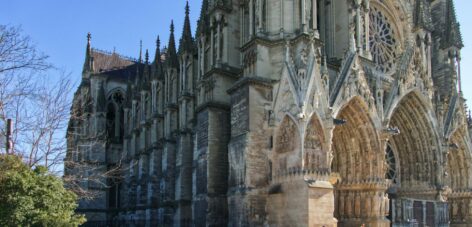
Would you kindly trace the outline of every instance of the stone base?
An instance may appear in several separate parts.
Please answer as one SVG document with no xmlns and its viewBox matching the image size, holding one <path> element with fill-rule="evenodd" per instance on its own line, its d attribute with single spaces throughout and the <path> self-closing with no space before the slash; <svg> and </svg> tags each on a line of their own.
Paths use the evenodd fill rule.
<svg viewBox="0 0 472 227">
<path fill-rule="evenodd" d="M 332 185 L 326 181 L 318 181 L 313 184 L 309 184 L 302 179 L 292 179 L 286 182 L 282 182 L 272 185 L 272 194 L 269 195 L 268 206 L 268 216 L 269 226 L 300 226 L 335 227 L 337 222 L 333 215 L 334 211 L 334 197 Z"/>
<path fill-rule="evenodd" d="M 453 227 L 472 227 L 472 220 L 471 222 L 466 222 L 456 223 L 452 223 L 448 226 Z"/>
<path fill-rule="evenodd" d="M 338 223 L 338 227 L 363 227 L 361 226 L 370 227 L 390 227 L 390 221 L 386 219 L 347 219 L 343 220 L 340 220 Z"/>
</svg>

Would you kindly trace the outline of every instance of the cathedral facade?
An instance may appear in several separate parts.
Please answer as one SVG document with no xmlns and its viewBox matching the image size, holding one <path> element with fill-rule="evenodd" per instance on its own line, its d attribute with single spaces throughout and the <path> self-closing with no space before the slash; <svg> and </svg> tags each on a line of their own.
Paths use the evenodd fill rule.
<svg viewBox="0 0 472 227">
<path fill-rule="evenodd" d="M 74 97 L 67 137 L 68 147 L 64 176 L 77 177 L 77 183 L 68 185 L 94 195 L 80 201 L 78 212 L 86 214 L 89 226 L 388 226 L 472 226 L 472 169 L 470 123 L 460 85 L 460 52 L 463 44 L 452 0 L 204 0 L 196 33 L 191 32 L 188 4 L 180 42 L 176 45 L 173 24 L 168 44 L 162 49 L 158 38 L 154 58 L 150 59 L 148 51 L 134 59 L 92 48 L 89 34 L 81 83 Z"/>
</svg>

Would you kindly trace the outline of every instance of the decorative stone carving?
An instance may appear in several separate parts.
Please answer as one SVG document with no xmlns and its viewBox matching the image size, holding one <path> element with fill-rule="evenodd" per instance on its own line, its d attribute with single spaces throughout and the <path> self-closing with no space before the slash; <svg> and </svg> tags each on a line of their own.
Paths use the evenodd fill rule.
<svg viewBox="0 0 472 227">
<path fill-rule="evenodd" d="M 287 68 L 289 79 L 290 85 L 293 91 L 297 105 L 303 110 L 305 105 L 309 102 L 308 98 L 310 97 L 314 84 L 315 77 L 313 73 L 315 67 L 319 66 L 321 61 L 321 52 L 318 46 L 315 50 L 314 41 L 310 40 L 305 40 L 298 43 L 292 44 L 289 42 L 286 43 L 285 48 L 286 55 L 285 58 L 285 67 Z"/>
<path fill-rule="evenodd" d="M 299 141 L 295 140 L 297 139 L 298 132 L 298 128 L 294 122 L 289 117 L 285 117 L 285 118 L 281 124 L 278 131 L 276 141 L 276 145 L 275 149 L 277 153 L 282 153 L 291 152 L 295 150 L 298 146 Z"/>
</svg>

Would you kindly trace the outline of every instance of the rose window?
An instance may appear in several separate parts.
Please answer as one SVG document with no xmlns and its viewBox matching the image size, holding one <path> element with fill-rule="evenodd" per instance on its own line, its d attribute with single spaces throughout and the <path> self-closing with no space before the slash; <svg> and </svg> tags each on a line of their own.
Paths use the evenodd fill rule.
<svg viewBox="0 0 472 227">
<path fill-rule="evenodd" d="M 395 63 L 397 46 L 397 42 L 393 28 L 389 22 L 387 16 L 379 10 L 372 6 L 370 14 L 370 27 L 369 25 L 370 33 L 370 48 L 373 59 L 373 61 L 376 65 L 376 69 L 381 72 L 386 73 L 390 72 L 395 67 Z"/>
</svg>

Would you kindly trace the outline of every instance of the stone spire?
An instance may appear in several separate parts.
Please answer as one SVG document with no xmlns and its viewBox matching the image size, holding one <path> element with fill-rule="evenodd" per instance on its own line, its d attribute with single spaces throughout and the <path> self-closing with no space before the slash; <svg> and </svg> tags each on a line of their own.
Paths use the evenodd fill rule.
<svg viewBox="0 0 472 227">
<path fill-rule="evenodd" d="M 83 72 L 89 72 L 93 71 L 93 59 L 92 55 L 91 40 L 91 34 L 90 31 L 87 35 L 87 40 L 86 53 L 84 65 L 83 70 Z"/>
<path fill-rule="evenodd" d="M 445 37 L 443 37 L 444 42 L 443 43 L 443 47 L 450 47 L 454 46 L 460 49 L 463 47 L 463 43 L 461 34 L 460 29 L 460 24 L 457 22 L 455 8 L 453 1 L 454 0 L 447 0 L 446 5 L 446 25 L 445 23 L 446 28 L 446 32 L 443 33 Z"/>
<path fill-rule="evenodd" d="M 162 76 L 162 62 L 161 58 L 160 41 L 160 37 L 158 36 L 156 41 L 156 45 L 155 58 L 153 64 L 153 77 L 156 79 L 160 79 Z"/>
<path fill-rule="evenodd" d="M 174 30 L 174 24 L 172 20 L 170 28 L 170 34 L 167 52 L 166 55 L 166 62 L 167 66 L 175 68 L 178 68 L 179 66 L 178 57 L 177 57 L 175 41 Z"/>
<path fill-rule="evenodd" d="M 157 36 L 156 44 L 156 48 L 155 55 L 154 64 L 156 64 L 161 63 L 161 59 L 160 44 L 160 38 L 161 37 Z"/>
<path fill-rule="evenodd" d="M 194 49 L 194 40 L 192 36 L 190 23 L 189 14 L 190 9 L 189 8 L 189 2 L 187 1 L 185 9 L 185 16 L 183 30 L 179 45 L 179 53 L 188 52 L 192 52 Z"/>
<path fill-rule="evenodd" d="M 139 56 L 138 61 L 136 65 L 136 70 L 135 85 L 139 85 L 142 78 L 142 62 L 143 64 L 142 57 L 142 40 L 140 40 Z"/>
<path fill-rule="evenodd" d="M 417 0 L 416 3 L 415 8 L 414 19 L 414 23 L 417 28 L 423 28 L 429 31 L 432 31 L 433 29 L 432 19 L 431 14 L 431 8 L 429 0 Z"/>
<path fill-rule="evenodd" d="M 150 85 L 150 79 L 149 58 L 149 54 L 148 49 L 146 49 L 145 56 L 144 68 L 143 73 L 143 80 L 140 82 L 143 83 L 143 89 L 148 90 Z"/>
<path fill-rule="evenodd" d="M 203 0 L 202 3 L 200 15 L 198 22 L 196 34 L 199 36 L 203 33 L 207 33 L 209 31 L 210 23 L 209 25 L 210 19 L 209 21 L 208 11 L 209 5 L 208 0 Z"/>
<path fill-rule="evenodd" d="M 142 63 L 142 40 L 140 40 L 140 44 L 139 57 L 138 62 L 141 63 Z"/>
</svg>

